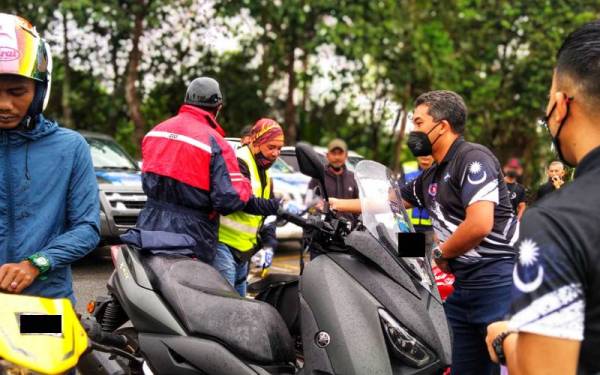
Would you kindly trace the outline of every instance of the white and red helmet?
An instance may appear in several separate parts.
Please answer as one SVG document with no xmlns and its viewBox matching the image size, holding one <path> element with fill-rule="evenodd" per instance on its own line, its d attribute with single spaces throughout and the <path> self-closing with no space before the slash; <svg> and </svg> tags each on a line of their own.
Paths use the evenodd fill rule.
<svg viewBox="0 0 600 375">
<path fill-rule="evenodd" d="M 35 28 L 30 22 L 19 16 L 4 13 L 0 13 L 0 75 L 9 74 L 33 79 L 36 84 L 35 94 L 27 115 L 34 118 L 46 108 L 49 99 L 51 82 L 52 60 L 48 43 L 40 37 Z"/>
</svg>

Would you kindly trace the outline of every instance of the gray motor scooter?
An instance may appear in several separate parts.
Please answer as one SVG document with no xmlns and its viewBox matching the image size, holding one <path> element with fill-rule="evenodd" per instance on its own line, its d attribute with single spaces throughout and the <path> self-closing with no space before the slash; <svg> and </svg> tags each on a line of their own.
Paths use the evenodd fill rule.
<svg viewBox="0 0 600 375">
<path fill-rule="evenodd" d="M 113 252 L 115 270 L 108 283 L 109 296 L 96 299 L 93 327 L 101 327 L 101 333 L 89 334 L 101 349 L 93 351 L 80 361 L 81 373 L 235 374 L 441 374 L 450 366 L 451 350 L 449 329 L 427 257 L 403 257 L 403 244 L 398 242 L 396 232 L 411 231 L 405 210 L 391 201 L 398 200 L 397 191 L 386 176 L 386 168 L 374 162 L 361 162 L 356 171 L 363 207 L 364 228 L 350 231 L 346 222 L 328 214 L 323 217 L 304 218 L 284 212 L 278 216 L 305 228 L 305 246 L 320 254 L 304 266 L 299 279 L 272 275 L 256 300 L 241 298 L 220 274 L 209 265 L 181 256 L 149 256 L 143 249 L 127 246 Z M 324 168 L 310 145 L 298 144 L 296 150 L 302 172 L 323 182 Z M 131 327 L 122 326 L 129 320 Z"/>
</svg>

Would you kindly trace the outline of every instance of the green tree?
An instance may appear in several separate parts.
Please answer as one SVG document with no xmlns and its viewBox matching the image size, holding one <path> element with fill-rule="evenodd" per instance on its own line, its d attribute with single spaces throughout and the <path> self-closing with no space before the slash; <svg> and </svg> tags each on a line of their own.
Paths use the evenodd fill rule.
<svg viewBox="0 0 600 375">
<path fill-rule="evenodd" d="M 267 81 L 273 82 L 283 77 L 286 81 L 286 91 L 284 107 L 283 124 L 285 129 L 287 142 L 295 144 L 298 134 L 298 114 L 295 96 L 298 86 L 299 77 L 303 78 L 304 92 L 303 102 L 306 103 L 306 82 L 310 79 L 306 74 L 307 59 L 319 44 L 319 39 L 317 33 L 322 24 L 324 17 L 335 12 L 340 5 L 338 1 L 322 0 L 306 0 L 278 1 L 274 3 L 269 0 L 246 0 L 242 1 L 234 0 L 227 0 L 217 4 L 220 13 L 226 16 L 233 16 L 246 9 L 261 28 L 259 35 L 256 41 L 263 49 L 262 63 L 259 69 Z M 296 65 L 302 65 L 301 71 L 296 70 Z"/>
<path fill-rule="evenodd" d="M 470 109 L 468 137 L 490 147 L 502 162 L 513 156 L 526 160 L 527 182 L 531 183 L 537 181 L 550 157 L 548 136 L 538 125 L 539 119 L 543 116 L 551 81 L 552 69 L 558 49 L 567 34 L 585 22 L 595 19 L 598 15 L 597 3 L 588 1 L 517 1 L 509 2 L 470 0 L 458 1 L 454 22 L 447 25 L 460 60 L 460 79 L 450 87 L 464 95 Z M 465 30 L 477 31 L 465 33 Z"/>
</svg>

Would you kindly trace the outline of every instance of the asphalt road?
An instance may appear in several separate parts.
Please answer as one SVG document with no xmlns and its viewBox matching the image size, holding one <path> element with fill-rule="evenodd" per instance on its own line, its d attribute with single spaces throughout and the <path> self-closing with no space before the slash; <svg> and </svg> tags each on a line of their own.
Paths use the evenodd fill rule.
<svg viewBox="0 0 600 375">
<path fill-rule="evenodd" d="M 91 255 L 83 259 L 72 266 L 74 287 L 75 293 L 77 299 L 76 310 L 81 313 L 85 314 L 87 303 L 97 296 L 107 295 L 106 284 L 113 270 L 113 266 L 108 249 L 99 249 Z M 300 245 L 298 241 L 281 242 L 275 256 L 273 264 L 270 271 L 272 272 L 297 274 L 299 269 L 299 255 Z"/>
</svg>

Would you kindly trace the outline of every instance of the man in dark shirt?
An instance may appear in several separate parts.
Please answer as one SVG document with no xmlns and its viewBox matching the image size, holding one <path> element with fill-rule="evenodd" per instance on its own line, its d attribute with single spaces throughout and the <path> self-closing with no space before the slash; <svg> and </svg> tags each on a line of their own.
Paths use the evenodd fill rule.
<svg viewBox="0 0 600 375">
<path fill-rule="evenodd" d="M 525 213 L 518 243 L 519 259 L 513 275 L 514 283 L 510 322 L 499 322 L 488 327 L 488 342 L 491 356 L 495 359 L 506 357 L 510 374 L 600 374 L 600 246 L 600 118 L 600 20 L 583 26 L 568 36 L 559 51 L 548 102 L 546 124 L 560 158 L 566 165 L 577 165 L 574 181 L 552 194 L 552 199 L 543 199 Z"/>
<path fill-rule="evenodd" d="M 488 149 L 480 145 L 466 142 L 462 137 L 466 122 L 467 110 L 464 101 L 458 94 L 448 91 L 433 91 L 422 95 L 416 100 L 413 121 L 415 129 L 409 136 L 408 145 L 415 156 L 432 155 L 437 163 L 402 188 L 402 195 L 406 206 L 423 207 L 429 211 L 439 243 L 433 250 L 433 257 L 442 271 L 454 273 L 456 277 L 455 291 L 445 302 L 446 315 L 453 331 L 453 346 L 452 371 L 457 374 L 485 375 L 493 373 L 496 367 L 488 357 L 485 339 L 485 329 L 489 323 L 501 318 L 508 312 L 515 253 L 512 246 L 518 233 L 518 222 L 513 214 L 507 190 L 498 160 Z"/>
<path fill-rule="evenodd" d="M 526 190 L 524 186 L 517 182 L 517 178 L 522 172 L 522 167 L 517 158 L 513 158 L 508 161 L 504 167 L 504 173 L 505 175 L 504 180 L 507 186 L 509 193 L 509 197 L 513 208 L 513 212 L 518 218 L 520 220 L 526 208 Z"/>
<path fill-rule="evenodd" d="M 325 171 L 325 187 L 328 197 L 332 198 L 347 199 L 354 199 L 358 198 L 359 191 L 353 173 L 346 168 L 346 163 L 348 155 L 348 149 L 346 143 L 340 139 L 333 139 L 328 146 L 327 158 L 328 164 Z M 312 179 L 309 184 L 308 188 L 313 189 L 320 184 L 317 180 Z M 356 219 L 356 215 L 350 214 L 343 214 L 341 215 L 354 222 Z"/>
<path fill-rule="evenodd" d="M 562 187 L 564 183 L 565 173 L 565 169 L 563 163 L 559 161 L 553 161 L 548 167 L 547 171 L 548 181 L 540 186 L 537 195 L 537 200 L 541 199 L 549 194 Z"/>
</svg>

